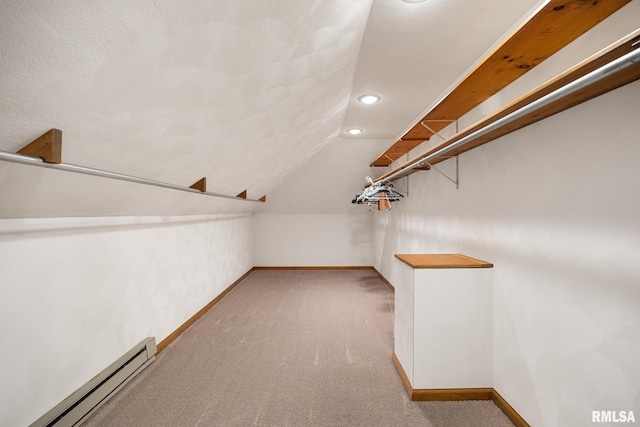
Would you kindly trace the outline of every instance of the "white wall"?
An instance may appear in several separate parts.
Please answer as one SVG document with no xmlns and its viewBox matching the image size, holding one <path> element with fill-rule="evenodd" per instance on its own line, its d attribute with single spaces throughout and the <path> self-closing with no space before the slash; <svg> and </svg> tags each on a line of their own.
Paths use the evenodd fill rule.
<svg viewBox="0 0 640 427">
<path fill-rule="evenodd" d="M 373 253 L 371 225 L 371 216 L 366 206 L 349 203 L 365 184 L 365 175 L 374 176 L 378 171 L 367 164 L 387 148 L 388 140 L 352 140 L 336 137 L 323 151 L 293 174 L 275 191 L 267 195 L 267 203 L 258 207 L 254 220 L 255 229 L 254 244 L 254 266 L 371 266 Z"/>
<path fill-rule="evenodd" d="M 371 218 L 365 207 L 365 212 L 356 214 L 257 214 L 254 218 L 254 266 L 371 266 L 373 249 L 372 243 Z"/>
<path fill-rule="evenodd" d="M 252 216 L 239 214 L 189 217 L 153 217 L 81 218 L 0 220 L 0 279 L 3 294 L 0 300 L 0 385 L 0 425 L 10 426 L 28 425 L 107 366 L 146 336 L 155 336 L 158 343 L 252 267 L 251 236 Z"/>
<path fill-rule="evenodd" d="M 640 142 L 640 82 L 635 82 L 460 156 L 460 190 L 435 172 L 419 172 L 409 177 L 410 195 L 392 211 L 374 213 L 374 266 L 392 282 L 400 279 L 400 261 L 393 259 L 393 253 L 419 253 L 458 252 L 494 263 L 494 298 L 493 385 L 532 426 L 574 426 L 590 424 L 592 410 L 631 410 L 640 415 L 640 172 Z M 441 166 L 451 171 L 452 160 Z"/>
<path fill-rule="evenodd" d="M 419 172 L 397 182 L 396 187 L 410 189 L 409 198 L 399 203 L 393 211 L 374 214 L 374 266 L 392 282 L 401 278 L 399 262 L 392 257 L 394 253 L 459 252 L 494 263 L 493 304 L 493 385 L 532 426 L 579 426 L 591 424 L 591 410 L 633 411 L 640 414 L 640 249 L 640 170 L 637 160 L 640 156 L 640 82 L 635 82 L 506 136 L 460 156 L 461 189 L 434 172 Z M 640 2 L 632 2 L 461 119 L 461 129 L 637 29 Z M 451 174 L 455 171 L 451 159 L 438 166 Z M 410 155 L 424 151 L 422 146 Z"/>
<path fill-rule="evenodd" d="M 413 377 L 412 384 L 414 389 L 479 388 L 492 387 L 492 298 L 492 280 L 493 270 L 489 268 L 450 268 L 445 269 L 415 269 L 414 345 Z"/>
</svg>

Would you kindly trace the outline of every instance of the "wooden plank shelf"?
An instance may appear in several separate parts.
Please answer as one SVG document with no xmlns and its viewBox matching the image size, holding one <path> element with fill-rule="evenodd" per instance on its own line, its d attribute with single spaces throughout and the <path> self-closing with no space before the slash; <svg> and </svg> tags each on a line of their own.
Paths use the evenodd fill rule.
<svg viewBox="0 0 640 427">
<path fill-rule="evenodd" d="M 460 254 L 395 254 L 395 257 L 411 267 L 415 269 L 434 268 L 492 268 L 494 264 Z"/>
<path fill-rule="evenodd" d="M 431 137 L 433 133 L 420 124 L 424 121 L 433 130 L 438 132 L 495 94 L 590 29 L 627 4 L 630 0 L 587 1 L 581 0 L 552 0 L 515 31 L 462 79 L 460 83 L 435 106 L 403 136 L 372 162 L 370 166 L 386 167 Z"/>
<path fill-rule="evenodd" d="M 378 181 L 395 174 L 394 180 L 417 171 L 416 169 L 407 170 L 405 174 L 401 171 L 412 164 L 470 135 L 512 113 L 569 84 L 607 64 L 632 52 L 640 49 L 640 29 L 568 70 L 503 107 L 497 111 L 456 134 L 439 145 L 415 157 L 376 179 Z M 577 91 L 568 96 L 557 99 L 544 107 L 530 112 L 509 123 L 505 124 L 446 153 L 446 156 L 436 157 L 428 162 L 433 165 L 477 147 L 512 132 L 565 110 L 636 80 L 640 79 L 640 62 L 636 62 L 620 71 L 610 73 L 600 80 Z"/>
</svg>

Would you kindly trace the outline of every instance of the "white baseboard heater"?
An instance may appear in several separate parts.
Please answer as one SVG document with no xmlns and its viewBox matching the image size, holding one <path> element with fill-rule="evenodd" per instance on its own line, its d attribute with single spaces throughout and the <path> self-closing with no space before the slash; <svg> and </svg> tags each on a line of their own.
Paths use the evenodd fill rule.
<svg viewBox="0 0 640 427">
<path fill-rule="evenodd" d="M 151 337 L 145 339 L 76 391 L 33 423 L 30 427 L 65 427 L 78 426 L 83 422 L 118 391 L 154 360 L 157 352 L 155 338 Z"/>
</svg>

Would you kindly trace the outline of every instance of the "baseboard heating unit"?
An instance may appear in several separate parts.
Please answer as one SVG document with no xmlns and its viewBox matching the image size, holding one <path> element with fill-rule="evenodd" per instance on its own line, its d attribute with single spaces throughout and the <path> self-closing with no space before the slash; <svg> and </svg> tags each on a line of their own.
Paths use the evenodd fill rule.
<svg viewBox="0 0 640 427">
<path fill-rule="evenodd" d="M 76 391 L 33 423 L 30 427 L 65 427 L 78 426 L 84 421 L 155 359 L 156 349 L 155 338 L 151 337 L 145 339 Z"/>
</svg>

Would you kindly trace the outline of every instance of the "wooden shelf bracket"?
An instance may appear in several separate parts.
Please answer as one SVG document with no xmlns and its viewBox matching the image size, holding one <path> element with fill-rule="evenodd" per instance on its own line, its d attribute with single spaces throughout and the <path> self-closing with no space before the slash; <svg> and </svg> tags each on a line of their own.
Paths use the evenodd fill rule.
<svg viewBox="0 0 640 427">
<path fill-rule="evenodd" d="M 189 187 L 190 188 L 198 190 L 202 192 L 206 192 L 206 177 L 204 177 Z"/>
<path fill-rule="evenodd" d="M 44 162 L 52 164 L 60 164 L 62 160 L 61 158 L 62 152 L 62 131 L 57 129 L 51 129 L 18 151 L 17 153 L 28 156 L 41 158 Z"/>
<path fill-rule="evenodd" d="M 189 187 L 125 174 L 78 165 L 61 163 L 61 130 L 52 129 L 16 153 L 0 150 L 0 161 L 4 161 L 59 170 L 123 181 L 181 191 L 234 200 L 266 203 L 266 195 L 258 199 L 250 199 L 246 197 L 246 190 L 236 196 L 206 191 L 206 176 Z"/>
</svg>

